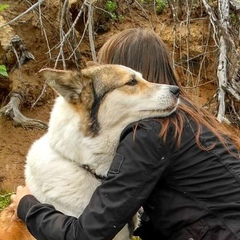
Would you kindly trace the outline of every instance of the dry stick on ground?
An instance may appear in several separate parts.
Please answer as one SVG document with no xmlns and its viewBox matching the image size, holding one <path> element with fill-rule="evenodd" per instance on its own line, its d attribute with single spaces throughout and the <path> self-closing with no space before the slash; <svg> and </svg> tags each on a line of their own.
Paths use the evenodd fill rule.
<svg viewBox="0 0 240 240">
<path fill-rule="evenodd" d="M 230 123 L 225 117 L 226 106 L 225 105 L 225 93 L 226 95 L 224 88 L 226 88 L 227 84 L 227 56 L 226 41 L 223 36 L 220 37 L 219 48 L 220 52 L 219 57 L 219 66 L 218 64 L 217 74 L 219 82 L 219 88 L 218 97 L 219 105 L 217 118 L 219 122 L 225 121 L 229 124 Z M 219 0 L 219 15 L 221 16 L 220 23 L 223 27 L 223 28 L 227 29 L 228 20 L 227 20 L 229 16 L 229 2 L 228 4 L 226 0 Z"/>
<path fill-rule="evenodd" d="M 88 3 L 88 23 L 89 39 L 90 45 L 93 61 L 97 60 L 96 59 L 96 52 L 95 50 L 93 36 L 94 36 L 93 31 L 93 10 L 92 3 Z"/>
<path fill-rule="evenodd" d="M 72 33 L 68 41 L 69 42 L 68 47 L 69 45 L 69 50 L 71 53 L 69 57 L 65 60 L 71 59 L 73 57 L 76 66 L 78 69 L 79 63 L 79 61 L 82 59 L 80 51 L 78 49 L 77 37 L 76 35 L 75 26 L 72 30 Z M 68 8 L 66 8 L 62 10 L 62 11 L 64 18 L 65 21 L 68 29 L 70 29 L 72 24 L 73 24 L 70 16 L 70 12 Z"/>
<path fill-rule="evenodd" d="M 207 13 L 208 13 L 209 17 L 209 19 L 213 28 L 213 38 L 216 45 L 217 47 L 218 45 L 218 32 L 216 27 L 217 23 L 217 18 L 214 12 L 211 7 L 207 2 L 207 0 L 202 0 L 203 3 Z"/>
<path fill-rule="evenodd" d="M 40 5 L 39 6 L 38 11 L 39 15 L 37 16 L 39 16 L 39 20 L 41 28 L 41 30 L 45 38 L 48 50 L 49 57 L 51 60 L 52 56 L 51 58 L 51 52 L 49 43 L 45 27 L 44 28 L 42 17 L 42 13 Z M 40 94 L 36 100 L 32 105 L 31 108 L 34 108 L 37 103 L 39 100 L 43 95 L 46 90 L 47 85 L 45 81 L 42 89 L 42 90 Z"/>
<path fill-rule="evenodd" d="M 203 56 L 200 63 L 199 71 L 197 76 L 197 80 L 196 84 L 199 85 L 201 80 L 203 68 L 203 65 L 206 58 L 207 52 L 208 54 L 208 48 L 210 39 L 210 35 L 208 35 L 206 42 L 205 44 L 203 39 L 202 45 L 204 50 L 202 56 Z M 209 25 L 208 30 L 209 28 L 208 32 L 210 32 L 211 27 L 210 24 Z"/>
<path fill-rule="evenodd" d="M 233 110 L 234 114 L 239 122 L 240 122 L 240 116 L 237 112 L 235 107 L 234 104 L 233 100 L 231 100 L 231 106 Z M 236 124 L 237 124 L 237 123 L 236 122 Z"/>
<path fill-rule="evenodd" d="M 187 61 L 186 59 L 187 63 L 187 87 L 190 83 L 190 76 L 192 76 L 192 74 L 190 70 L 190 66 L 189 62 L 190 56 L 189 51 L 189 47 L 190 31 L 190 11 L 191 13 L 189 6 L 188 0 L 186 0 L 186 9 L 187 7 L 186 13 L 187 11 L 186 18 L 186 39 L 185 37 L 186 43 L 186 47 Z"/>
<path fill-rule="evenodd" d="M 174 68 L 176 67 L 175 64 L 175 58 L 176 50 L 178 47 L 176 43 L 176 38 L 177 40 L 176 34 L 177 24 L 178 20 L 176 15 L 175 13 L 172 5 L 170 5 L 170 0 L 169 3 L 168 3 L 172 12 L 173 16 L 173 27 L 172 29 L 174 38 L 173 36 L 173 44 L 172 59 Z"/>
<path fill-rule="evenodd" d="M 87 2 L 87 0 L 85 0 L 78 14 L 73 23 L 68 30 L 66 34 L 65 34 L 63 30 L 63 26 L 64 12 L 66 12 L 66 10 L 64 8 L 68 6 L 68 5 L 65 3 L 69 1 L 65 0 L 63 6 L 62 12 L 60 14 L 60 42 L 58 46 L 59 46 L 60 50 L 56 60 L 54 68 L 55 66 L 55 69 L 60 58 L 61 55 L 63 59 L 62 58 L 63 63 L 63 67 L 65 67 L 64 60 L 65 62 L 65 59 L 63 53 L 64 52 L 63 49 L 64 45 L 68 39 L 71 33 L 75 30 L 75 26 L 77 23 L 79 19 L 83 13 L 83 10 Z M 75 47 L 71 47 L 76 51 L 77 51 L 77 48 Z"/>
<path fill-rule="evenodd" d="M 62 1 L 60 1 L 60 5 L 59 9 L 60 13 L 59 15 L 60 19 L 59 29 L 60 41 L 61 41 L 59 53 L 57 59 L 55 63 L 55 69 L 57 66 L 57 64 L 60 57 L 61 56 L 62 63 L 63 67 L 63 69 L 66 69 L 66 65 L 64 53 L 63 47 L 65 43 L 65 40 L 67 40 L 67 36 L 64 40 L 64 38 L 67 34 L 64 37 L 64 32 L 63 28 L 64 22 L 64 18 L 66 11 L 66 7 L 68 7 L 69 3 L 69 1 L 68 0 L 64 0 L 62 6 Z"/>
<path fill-rule="evenodd" d="M 229 58 L 228 59 L 228 63 L 226 59 L 226 78 L 222 84 L 220 90 L 225 91 L 225 93 L 230 93 L 229 97 L 234 100 L 234 98 L 239 101 L 240 97 L 240 85 L 239 81 L 240 59 L 239 51 L 237 51 L 237 48 L 233 38 L 231 37 L 230 33 L 229 12 L 230 4 L 229 6 L 229 1 L 225 0 L 219 0 L 218 4 L 220 16 L 220 22 L 221 30 L 223 33 L 221 37 L 222 37 L 225 43 L 225 48 L 231 49 L 231 57 L 227 56 L 227 52 L 226 51 L 225 59 Z M 234 66 L 230 64 L 229 63 L 235 59 L 237 59 L 235 64 L 234 62 Z M 223 116 L 222 122 L 226 120 L 226 117 Z M 230 66 L 232 66 L 234 70 L 230 71 Z M 238 115 L 236 111 L 236 119 L 239 119 Z M 239 43 L 239 39 L 235 39 L 238 43 Z M 221 119 L 222 116 L 219 114 L 221 116 L 217 116 Z M 230 77 L 230 76 L 233 71 L 232 77 Z M 221 110 L 220 107 L 219 110 Z"/>
<path fill-rule="evenodd" d="M 20 87 L 10 93 L 10 100 L 8 104 L 1 109 L 0 110 L 0 114 L 4 115 L 4 116 L 13 120 L 14 120 L 14 125 L 23 127 L 24 128 L 32 128 L 43 129 L 47 129 L 48 125 L 45 123 L 41 121 L 36 119 L 32 119 L 24 116 L 20 111 L 22 103 L 25 102 L 25 90 L 22 85 L 20 89 Z"/>
<path fill-rule="evenodd" d="M 239 101 L 240 101 L 240 84 L 239 77 L 240 79 L 239 73 L 237 74 L 236 72 L 236 76 L 235 74 L 232 79 L 231 84 L 229 83 L 227 84 L 226 89 L 227 92 Z M 240 71 L 240 68 L 237 69 Z"/>
<path fill-rule="evenodd" d="M 219 66 L 218 64 L 217 74 L 219 82 L 218 103 L 219 101 L 218 113 L 217 118 L 219 122 L 220 122 L 224 121 L 229 124 L 231 123 L 225 118 L 225 108 L 226 110 L 225 103 L 225 93 L 226 95 L 224 88 L 226 88 L 227 82 L 227 63 L 226 58 L 227 54 L 226 45 L 225 39 L 221 35 L 219 46 L 220 44 Z"/>
<path fill-rule="evenodd" d="M 15 18 L 8 22 L 0 26 L 0 28 L 5 27 L 3 26 L 9 25 L 13 23 L 25 15 L 29 12 L 33 10 L 35 8 L 42 4 L 45 0 L 39 0 L 38 2 L 33 5 L 24 12 L 19 15 Z"/>
<path fill-rule="evenodd" d="M 236 54 L 233 54 L 236 56 L 237 60 L 235 66 L 232 66 L 232 64 L 230 62 L 232 68 L 234 67 L 234 69 L 234 70 L 231 77 L 230 76 L 230 81 L 228 83 L 226 87 L 226 91 L 234 98 L 238 100 L 236 101 L 240 101 L 240 80 L 239 82 L 240 76 L 240 55 L 239 51 L 236 51 Z"/>
</svg>

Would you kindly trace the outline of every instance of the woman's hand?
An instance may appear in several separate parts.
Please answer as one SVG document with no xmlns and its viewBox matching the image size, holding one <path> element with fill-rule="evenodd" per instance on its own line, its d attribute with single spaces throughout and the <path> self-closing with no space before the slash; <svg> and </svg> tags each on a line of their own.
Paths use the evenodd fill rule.
<svg viewBox="0 0 240 240">
<path fill-rule="evenodd" d="M 18 186 L 16 192 L 16 194 L 12 194 L 10 198 L 12 202 L 9 207 L 15 212 L 14 217 L 17 218 L 17 211 L 18 205 L 21 199 L 25 196 L 31 194 L 30 190 L 29 190 L 28 186 Z"/>
</svg>

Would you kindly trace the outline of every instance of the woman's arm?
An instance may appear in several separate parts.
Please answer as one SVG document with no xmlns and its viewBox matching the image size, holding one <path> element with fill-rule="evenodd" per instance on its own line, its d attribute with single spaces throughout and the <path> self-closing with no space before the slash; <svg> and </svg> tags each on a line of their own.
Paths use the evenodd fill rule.
<svg viewBox="0 0 240 240">
<path fill-rule="evenodd" d="M 158 181 L 167 164 L 167 151 L 158 136 L 158 133 L 149 124 L 148 127 L 139 127 L 134 135 L 132 127 L 128 127 L 124 132 L 106 180 L 97 188 L 92 197 L 90 202 L 82 214 L 78 219 L 64 215 L 54 209 L 53 206 L 46 204 L 41 204 L 28 195 L 21 199 L 18 208 L 18 215 L 27 225 L 31 233 L 39 240 L 47 239 L 49 240 L 100 239 L 112 239 L 120 230 L 133 216 L 147 199 Z"/>
</svg>

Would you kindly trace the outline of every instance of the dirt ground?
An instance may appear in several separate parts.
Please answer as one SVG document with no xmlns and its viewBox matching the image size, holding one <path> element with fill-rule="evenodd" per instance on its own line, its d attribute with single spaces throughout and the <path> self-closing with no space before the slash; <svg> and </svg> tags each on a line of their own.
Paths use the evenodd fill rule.
<svg viewBox="0 0 240 240">
<path fill-rule="evenodd" d="M 27 101 L 27 104 L 22 107 L 22 113 L 26 116 L 44 121 L 48 121 L 49 115 L 55 96 L 51 90 L 47 89 L 46 93 L 34 108 L 31 108 L 31 104 L 35 102 L 37 98 L 41 93 L 43 87 L 43 83 L 36 73 L 42 68 L 51 65 L 47 54 L 48 49 L 42 32 L 39 24 L 39 20 L 33 12 L 31 12 L 11 25 L 14 30 L 24 41 L 29 50 L 34 54 L 36 60 L 30 62 L 23 67 L 21 73 L 22 78 L 29 86 L 27 95 L 32 97 Z M 25 157 L 30 146 L 33 142 L 45 133 L 45 130 L 31 129 L 24 129 L 20 127 L 15 127 L 13 122 L 4 117 L 0 117 L 0 191 L 14 191 L 17 185 L 24 183 L 24 169 Z M 169 13 L 167 12 L 160 16 L 151 15 L 142 10 L 134 11 L 127 7 L 123 10 L 125 11 L 124 20 L 120 22 L 110 22 L 110 31 L 95 35 L 95 46 L 97 51 L 109 36 L 124 29 L 132 27 L 153 27 L 162 37 L 171 50 L 173 46 L 172 23 L 171 24 Z M 209 101 L 216 91 L 216 84 L 214 81 L 215 75 L 209 71 L 204 78 L 204 83 L 211 82 L 200 88 L 190 88 L 189 93 L 195 102 L 202 105 Z M 51 28 L 48 33 L 51 47 L 58 42 L 56 31 L 58 31 L 54 21 L 58 11 L 58 1 L 48 0 L 42 8 L 42 12 L 46 12 L 46 16 L 53 16 L 48 19 L 51 24 Z M 7 21 L 13 19 L 28 8 L 27 1 L 21 1 L 11 0 L 3 2 L 9 4 L 9 8 L 0 13 Z M 192 39 L 192 47 L 189 49 L 197 52 L 199 47 L 198 42 L 200 42 L 202 37 L 199 32 L 204 32 L 208 33 L 206 29 L 208 25 L 198 21 L 191 29 Z M 79 50 L 89 56 L 89 44 L 87 43 Z M 19 71 L 17 70 L 10 76 L 13 78 L 18 78 Z M 7 98 L 0 103 L 2 108 L 7 102 Z M 214 66 L 214 61 L 209 65 Z M 0 35 L 4 31 L 0 29 Z"/>
</svg>

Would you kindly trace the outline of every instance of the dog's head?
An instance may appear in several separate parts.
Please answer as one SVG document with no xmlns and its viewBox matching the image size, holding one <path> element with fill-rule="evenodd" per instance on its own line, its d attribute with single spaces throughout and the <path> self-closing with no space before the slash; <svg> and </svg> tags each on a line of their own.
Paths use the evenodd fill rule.
<svg viewBox="0 0 240 240">
<path fill-rule="evenodd" d="M 49 85 L 68 102 L 71 107 L 80 115 L 81 119 L 85 119 L 85 121 L 81 121 L 82 127 L 86 134 L 92 133 L 94 135 L 105 128 L 113 128 L 117 125 L 123 127 L 132 122 L 146 118 L 155 117 L 164 117 L 168 116 L 174 112 L 178 105 L 178 95 L 179 91 L 178 87 L 168 85 L 151 83 L 143 79 L 140 73 L 121 65 L 114 65 L 110 64 L 102 65 L 90 63 L 88 67 L 80 71 L 70 71 L 51 69 L 47 68 L 40 71 L 43 75 Z"/>
</svg>

